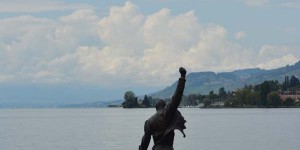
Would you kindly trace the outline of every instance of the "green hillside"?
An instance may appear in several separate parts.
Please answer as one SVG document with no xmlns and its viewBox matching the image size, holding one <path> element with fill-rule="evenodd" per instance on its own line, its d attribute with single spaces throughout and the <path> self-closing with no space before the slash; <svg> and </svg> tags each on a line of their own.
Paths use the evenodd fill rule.
<svg viewBox="0 0 300 150">
<path fill-rule="evenodd" d="M 237 70 L 230 72 L 223 72 L 219 73 L 211 72 L 193 72 L 188 74 L 186 78 L 187 78 L 186 86 L 185 91 L 185 95 L 193 93 L 198 93 L 205 94 L 209 93 L 209 91 L 213 90 L 218 93 L 219 88 L 223 87 L 227 90 L 231 91 L 242 87 L 246 84 L 250 85 L 251 84 L 258 84 L 266 80 L 277 80 L 281 83 L 284 79 L 284 76 L 289 76 L 294 75 L 300 77 L 300 60 L 296 64 L 275 69 L 267 70 L 257 68 L 249 69 Z M 165 98 L 171 97 L 175 90 L 177 81 L 170 86 L 160 91 L 150 94 L 154 97 Z"/>
</svg>

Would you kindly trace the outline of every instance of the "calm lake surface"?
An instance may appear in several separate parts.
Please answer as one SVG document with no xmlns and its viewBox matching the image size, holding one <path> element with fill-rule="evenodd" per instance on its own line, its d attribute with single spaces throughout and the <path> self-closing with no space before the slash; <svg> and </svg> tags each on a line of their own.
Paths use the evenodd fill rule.
<svg viewBox="0 0 300 150">
<path fill-rule="evenodd" d="M 131 150 L 138 149 L 143 132 L 143 125 L 145 120 L 155 113 L 155 109 L 133 109 L 111 108 L 104 108 L 102 109 L 4 109 L 0 110 L 0 150 Z M 176 131 L 175 143 L 174 146 L 176 150 L 278 150 L 300 150 L 300 109 L 210 109 L 188 108 L 179 109 L 187 121 L 185 130 L 187 137 L 183 138 L 180 132 Z M 152 148 L 153 143 L 150 144 L 149 150 Z"/>
</svg>

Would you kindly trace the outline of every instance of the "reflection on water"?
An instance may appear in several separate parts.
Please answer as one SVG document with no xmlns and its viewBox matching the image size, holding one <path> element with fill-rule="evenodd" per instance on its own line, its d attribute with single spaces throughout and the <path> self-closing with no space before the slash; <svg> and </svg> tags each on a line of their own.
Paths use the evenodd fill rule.
<svg viewBox="0 0 300 150">
<path fill-rule="evenodd" d="M 101 150 L 130 150 L 137 149 L 143 134 L 143 127 L 144 121 L 154 113 L 156 109 L 128 109 L 115 108 L 111 109 L 7 109 L 0 110 L 0 149 L 3 150 Z M 193 150 L 197 149 L 210 150 L 283 150 L 298 150 L 300 146 L 300 136 L 299 132 L 300 122 L 300 109 L 209 109 L 188 108 L 180 110 L 187 121 L 186 125 L 187 127 L 186 131 L 187 137 L 183 138 L 179 132 L 174 132 L 178 135 L 175 138 L 175 149 L 180 150 Z"/>
</svg>

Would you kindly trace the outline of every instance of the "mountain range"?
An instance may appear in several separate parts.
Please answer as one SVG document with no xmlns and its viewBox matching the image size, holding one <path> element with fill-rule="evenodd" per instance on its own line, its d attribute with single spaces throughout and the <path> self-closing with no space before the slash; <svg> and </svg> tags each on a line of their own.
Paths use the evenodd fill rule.
<svg viewBox="0 0 300 150">
<path fill-rule="evenodd" d="M 106 89 L 100 89 L 96 87 L 86 87 L 78 86 L 68 87 L 51 87 L 29 86 L 15 88 L 13 85 L 9 86 L 2 86 L 0 88 L 0 108 L 21 108 L 44 107 L 52 107 L 75 108 L 98 107 L 106 107 L 113 104 L 120 105 L 124 101 L 120 98 L 119 100 L 99 101 L 98 92 Z M 226 91 L 231 91 L 245 86 L 245 84 L 250 85 L 259 84 L 266 80 L 278 80 L 281 84 L 284 80 L 284 77 L 294 75 L 300 78 L 300 61 L 299 61 L 293 65 L 289 65 L 275 69 L 268 70 L 257 68 L 237 70 L 229 72 L 222 72 L 218 73 L 212 72 L 192 72 L 187 75 L 186 80 L 187 78 L 184 95 L 195 93 L 196 94 L 208 94 L 212 89 L 216 94 L 220 88 L 224 87 Z M 146 94 L 158 98 L 170 98 L 174 93 L 177 83 L 177 81 L 164 89 L 154 93 Z"/>
<path fill-rule="evenodd" d="M 266 80 L 278 80 L 281 84 L 284 80 L 284 76 L 290 76 L 294 75 L 298 77 L 300 76 L 300 61 L 299 61 L 293 65 L 289 65 L 275 69 L 268 70 L 257 68 L 237 70 L 230 72 L 222 72 L 218 73 L 212 72 L 195 72 L 189 73 L 186 77 L 186 85 L 184 95 L 193 94 L 191 93 L 208 94 L 212 89 L 216 93 L 218 93 L 219 88 L 224 87 L 228 91 L 236 90 L 236 89 L 244 87 L 246 85 L 252 85 L 261 83 Z M 160 91 L 154 93 L 148 94 L 153 97 L 164 98 L 168 98 L 172 96 L 176 88 L 177 82 L 176 82 L 171 85 Z"/>
</svg>

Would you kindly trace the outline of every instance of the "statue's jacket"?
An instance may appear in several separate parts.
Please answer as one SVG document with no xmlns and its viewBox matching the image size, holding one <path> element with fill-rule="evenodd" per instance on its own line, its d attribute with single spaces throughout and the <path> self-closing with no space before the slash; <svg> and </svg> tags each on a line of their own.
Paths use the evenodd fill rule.
<svg viewBox="0 0 300 150">
<path fill-rule="evenodd" d="M 145 126 L 149 131 L 152 135 L 154 140 L 154 144 L 153 149 L 154 149 L 160 145 L 173 145 L 174 135 L 174 130 L 177 129 L 182 132 L 182 133 L 184 137 L 186 136 L 183 130 L 186 129 L 185 124 L 186 120 L 184 118 L 178 110 L 177 109 L 175 114 L 168 124 L 164 124 L 167 122 L 162 120 L 163 119 L 168 120 L 163 116 L 164 111 L 161 112 L 163 113 L 157 113 L 145 122 Z M 157 130 L 160 128 L 166 128 L 163 130 Z M 155 130 L 152 129 L 157 129 Z"/>
</svg>

